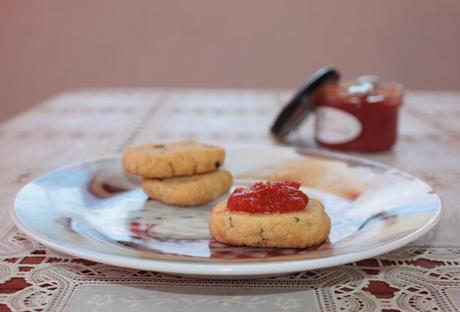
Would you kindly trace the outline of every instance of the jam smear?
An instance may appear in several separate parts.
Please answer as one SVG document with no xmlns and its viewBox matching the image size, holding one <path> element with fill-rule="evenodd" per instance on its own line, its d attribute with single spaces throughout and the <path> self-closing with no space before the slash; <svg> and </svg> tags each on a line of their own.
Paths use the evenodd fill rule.
<svg viewBox="0 0 460 312">
<path fill-rule="evenodd" d="M 240 187 L 235 189 L 227 201 L 227 208 L 231 211 L 240 212 L 269 214 L 270 213 L 282 213 L 298 211 L 305 209 L 309 201 L 308 196 L 300 190 L 300 183 L 291 181 L 285 181 L 283 182 L 259 182 L 247 187 Z"/>
</svg>

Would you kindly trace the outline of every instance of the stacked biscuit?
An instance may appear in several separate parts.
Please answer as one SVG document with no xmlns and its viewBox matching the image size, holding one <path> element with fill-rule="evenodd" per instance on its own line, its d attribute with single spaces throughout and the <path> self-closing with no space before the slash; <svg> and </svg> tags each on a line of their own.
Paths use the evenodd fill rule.
<svg viewBox="0 0 460 312">
<path fill-rule="evenodd" d="M 229 190 L 233 182 L 233 178 L 229 172 L 219 168 L 224 164 L 225 156 L 225 151 L 222 147 L 207 145 L 193 141 L 185 141 L 173 143 L 152 145 L 144 145 L 127 149 L 123 155 L 123 168 L 130 173 L 143 177 L 142 186 L 144 192 L 152 198 L 168 204 L 182 206 L 194 206 L 203 205 L 217 198 Z"/>
</svg>

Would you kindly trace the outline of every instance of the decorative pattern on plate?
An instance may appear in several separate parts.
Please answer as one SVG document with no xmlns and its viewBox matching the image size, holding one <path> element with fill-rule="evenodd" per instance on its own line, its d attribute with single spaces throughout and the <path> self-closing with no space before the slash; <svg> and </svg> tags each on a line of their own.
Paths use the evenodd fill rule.
<svg viewBox="0 0 460 312">
<path fill-rule="evenodd" d="M 105 158 L 72 166 L 51 172 L 26 185 L 18 195 L 13 213 L 19 226 L 35 238 L 60 250 L 89 259 L 135 268 L 152 269 L 173 273 L 185 273 L 181 267 L 152 261 L 156 260 L 181 261 L 195 267 L 188 274 L 217 275 L 235 270 L 245 275 L 286 273 L 344 263 L 378 254 L 381 247 L 385 251 L 402 245 L 407 238 L 424 232 L 435 224 L 440 212 L 440 199 L 427 184 L 403 172 L 364 160 L 331 153 L 303 150 L 298 153 L 289 148 L 227 149 L 228 159 L 226 167 L 235 174 L 234 187 L 250 184 L 258 180 L 276 176 L 283 179 L 301 181 L 309 187 L 302 187 L 305 192 L 323 203 L 332 221 L 332 229 L 328 241 L 319 246 L 306 249 L 270 249 L 226 246 L 211 241 L 208 226 L 210 210 L 218 202 L 225 199 L 227 195 L 205 206 L 197 207 L 173 207 L 148 199 L 135 180 L 121 169 L 119 157 Z M 285 269 L 273 267 L 273 263 L 284 261 L 305 261 L 297 264 L 285 264 Z M 264 265 L 251 268 L 242 265 L 259 263 Z M 34 207 L 34 216 L 30 212 L 30 207 Z M 282 164 L 289 164 L 289 169 L 285 169 Z M 343 191 L 351 186 L 354 191 Z M 360 185 L 358 192 L 354 185 Z M 353 181 L 347 184 L 342 180 Z M 333 261 L 328 264 L 322 260 Z M 262 161 L 259 155 L 265 155 Z M 199 263 L 207 265 L 198 267 Z"/>
</svg>

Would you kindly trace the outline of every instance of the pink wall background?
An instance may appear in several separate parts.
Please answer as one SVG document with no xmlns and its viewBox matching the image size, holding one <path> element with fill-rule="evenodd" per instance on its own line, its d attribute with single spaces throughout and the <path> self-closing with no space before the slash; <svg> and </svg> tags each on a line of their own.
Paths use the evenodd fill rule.
<svg viewBox="0 0 460 312">
<path fill-rule="evenodd" d="M 1 0 L 0 5 L 0 119 L 5 118 L 50 96 L 76 88 L 88 87 L 136 86 L 286 88 L 296 88 L 312 71 L 325 64 L 333 64 L 349 77 L 366 73 L 378 74 L 385 78 L 403 82 L 408 89 L 460 90 L 460 0 L 423 1 L 417 0 L 393 1 L 308 1 L 242 0 L 222 1 L 210 0 L 188 1 L 145 0 L 119 1 L 114 0 L 36 1 Z"/>
</svg>

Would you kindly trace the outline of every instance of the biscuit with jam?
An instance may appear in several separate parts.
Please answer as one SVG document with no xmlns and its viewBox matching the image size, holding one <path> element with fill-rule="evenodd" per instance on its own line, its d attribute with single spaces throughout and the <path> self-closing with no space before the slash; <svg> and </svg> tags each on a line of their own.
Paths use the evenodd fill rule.
<svg viewBox="0 0 460 312">
<path fill-rule="evenodd" d="M 122 163 L 125 170 L 132 174 L 148 178 L 168 178 L 180 176 L 187 176 L 204 173 L 216 170 L 223 165 L 225 157 L 225 151 L 222 147 L 208 145 L 193 141 L 184 141 L 175 143 L 159 144 L 149 144 L 127 149 L 123 155 Z"/>
<path fill-rule="evenodd" d="M 317 200 L 311 198 L 305 210 L 285 213 L 261 214 L 253 214 L 245 212 L 234 212 L 227 209 L 226 205 L 226 201 L 219 204 L 213 209 L 210 221 L 210 230 L 214 238 L 219 242 L 231 245 L 242 246 L 281 248 L 305 248 L 320 244 L 327 239 L 331 227 L 331 223 L 330 219 L 326 213 L 323 205 Z"/>
<path fill-rule="evenodd" d="M 154 179 L 144 178 L 142 182 L 142 187 L 145 193 L 151 198 L 167 204 L 182 206 L 196 206 L 203 205 L 217 198 L 227 192 L 230 188 L 233 182 L 232 174 L 225 170 L 217 170 L 212 172 L 196 175 L 162 179 Z"/>
</svg>

